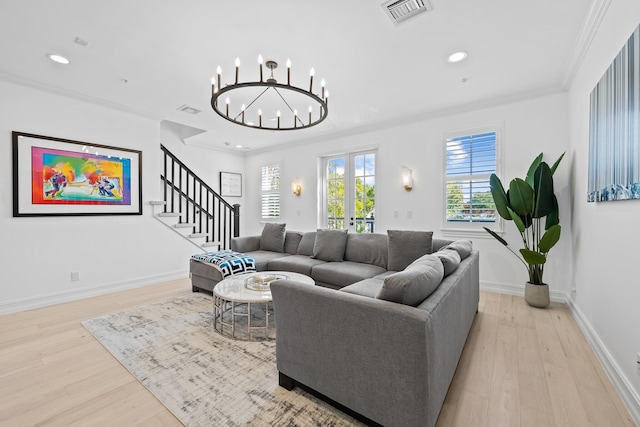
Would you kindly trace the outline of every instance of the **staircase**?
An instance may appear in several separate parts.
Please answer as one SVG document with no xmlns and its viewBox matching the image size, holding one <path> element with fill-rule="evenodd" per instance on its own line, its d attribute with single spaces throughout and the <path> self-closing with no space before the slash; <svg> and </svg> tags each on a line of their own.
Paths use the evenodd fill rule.
<svg viewBox="0 0 640 427">
<path fill-rule="evenodd" d="M 164 156 L 164 167 L 161 176 L 163 187 L 163 200 L 149 202 L 153 207 L 154 217 L 166 226 L 184 238 L 204 252 L 229 249 L 231 238 L 239 236 L 239 224 L 240 204 L 231 205 L 227 202 L 165 147 L 161 145 Z"/>
</svg>

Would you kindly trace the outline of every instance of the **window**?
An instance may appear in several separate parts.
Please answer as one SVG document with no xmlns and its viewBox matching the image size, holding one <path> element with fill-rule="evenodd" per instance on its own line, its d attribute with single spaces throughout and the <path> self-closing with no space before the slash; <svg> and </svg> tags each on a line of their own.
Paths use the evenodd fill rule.
<svg viewBox="0 0 640 427">
<path fill-rule="evenodd" d="M 490 191 L 489 180 L 492 173 L 496 173 L 498 132 L 494 130 L 483 129 L 469 134 L 451 134 L 445 138 L 446 154 L 445 203 L 445 228 L 479 228 L 474 223 L 496 223 L 495 205 Z"/>
<path fill-rule="evenodd" d="M 331 229 L 347 229 L 351 232 L 362 233 L 373 233 L 375 229 L 375 151 L 367 151 L 334 156 L 323 159 L 323 173 L 324 195 L 323 211 L 320 215 L 320 223 L 324 227 Z"/>
<path fill-rule="evenodd" d="M 280 218 L 280 165 L 268 165 L 261 168 L 261 218 L 267 220 Z"/>
</svg>

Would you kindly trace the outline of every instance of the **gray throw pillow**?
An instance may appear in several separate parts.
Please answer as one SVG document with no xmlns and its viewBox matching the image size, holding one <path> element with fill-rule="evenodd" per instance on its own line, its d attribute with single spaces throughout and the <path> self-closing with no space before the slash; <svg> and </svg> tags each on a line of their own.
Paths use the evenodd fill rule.
<svg viewBox="0 0 640 427">
<path fill-rule="evenodd" d="M 338 262 L 343 261 L 347 238 L 347 230 L 325 230 L 317 229 L 312 258 L 318 259 L 330 262 Z"/>
<path fill-rule="evenodd" d="M 388 240 L 388 265 L 387 269 L 393 271 L 402 271 L 415 260 L 424 255 L 432 253 L 432 246 L 433 232 L 417 231 L 387 230 Z"/>
<path fill-rule="evenodd" d="M 297 253 L 298 255 L 313 256 L 313 250 L 315 242 L 316 236 L 316 231 L 312 232 L 307 232 L 303 233 L 301 240 L 298 246 Z"/>
<path fill-rule="evenodd" d="M 266 223 L 262 231 L 260 239 L 260 250 L 270 251 L 282 253 L 284 250 L 285 235 L 286 224 Z"/>
<path fill-rule="evenodd" d="M 462 261 L 469 256 L 472 250 L 472 242 L 467 240 L 457 240 L 440 249 L 452 249 L 456 250 L 459 254 Z"/>
<path fill-rule="evenodd" d="M 386 277 L 383 282 L 383 286 L 376 296 L 376 298 L 412 306 L 417 306 L 432 293 L 440 284 L 444 276 L 444 268 L 442 263 L 439 258 L 432 255 L 425 255 L 414 262 L 404 270 Z"/>
<path fill-rule="evenodd" d="M 444 275 L 445 277 L 449 275 L 455 271 L 458 267 L 461 261 L 461 258 L 457 250 L 443 248 L 438 251 L 432 254 L 439 258 L 443 265 L 444 269 Z"/>
</svg>

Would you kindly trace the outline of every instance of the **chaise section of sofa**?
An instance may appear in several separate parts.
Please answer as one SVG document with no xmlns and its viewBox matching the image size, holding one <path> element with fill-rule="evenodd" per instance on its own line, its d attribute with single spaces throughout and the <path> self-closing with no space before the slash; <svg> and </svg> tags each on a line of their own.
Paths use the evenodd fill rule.
<svg viewBox="0 0 640 427">
<path fill-rule="evenodd" d="M 305 286 L 297 282 L 283 280 L 274 282 L 271 287 L 276 315 L 276 341 L 277 363 L 282 385 L 289 389 L 295 385 L 303 385 L 346 407 L 369 420 L 382 425 L 431 426 L 435 425 L 478 307 L 479 293 L 479 257 L 477 251 L 472 251 L 460 264 L 456 270 L 447 276 L 427 298 L 415 307 L 376 298 L 385 278 L 369 278 L 338 291 L 316 286 Z M 437 247 L 445 246 L 446 242 L 442 241 Z"/>
</svg>

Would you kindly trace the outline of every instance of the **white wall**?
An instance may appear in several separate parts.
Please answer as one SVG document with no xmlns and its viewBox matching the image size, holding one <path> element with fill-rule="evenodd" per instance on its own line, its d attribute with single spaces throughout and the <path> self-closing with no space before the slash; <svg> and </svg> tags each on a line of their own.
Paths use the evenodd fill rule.
<svg viewBox="0 0 640 427">
<path fill-rule="evenodd" d="M 0 161 L 0 218 L 1 254 L 0 313 L 7 312 L 174 278 L 188 276 L 188 258 L 198 250 L 152 217 L 152 209 L 148 201 L 161 199 L 160 175 L 162 170 L 160 141 L 186 161 L 193 161 L 195 172 L 211 177 L 214 190 L 218 186 L 217 177 L 220 169 L 243 172 L 244 159 L 238 155 L 186 146 L 168 134 L 161 135 L 160 125 L 157 121 L 6 82 L 0 82 Z M 12 218 L 12 156 L 11 131 L 16 131 L 143 150 L 143 216 L 58 217 Z M 80 272 L 80 281 L 71 282 L 70 276 L 71 271 Z"/>
<path fill-rule="evenodd" d="M 318 156 L 362 148 L 377 146 L 376 207 L 377 231 L 384 233 L 388 229 L 433 230 L 435 235 L 441 236 L 443 196 L 443 132 L 485 125 L 502 125 L 503 176 L 509 180 L 516 176 L 523 177 L 535 156 L 541 152 L 545 152 L 545 160 L 552 163 L 568 146 L 568 106 L 566 94 L 555 94 L 494 107 L 447 116 L 318 143 L 291 145 L 267 152 L 249 154 L 246 160 L 247 182 L 259 182 L 260 166 L 272 162 L 281 163 L 282 211 L 281 222 L 286 222 L 288 229 L 305 231 L 315 229 L 317 225 Z M 484 287 L 513 292 L 520 292 L 528 277 L 525 269 L 506 249 L 485 233 L 471 238 L 481 253 L 481 278 Z M 555 295 L 566 294 L 570 288 L 571 259 L 568 221 L 569 217 L 568 161 L 556 172 L 556 191 L 559 195 L 561 223 L 565 225 L 564 238 L 552 251 L 551 261 L 545 272 L 545 277 Z M 245 226 L 242 234 L 256 234 L 260 232 L 260 213 L 258 186 L 248 186 L 244 212 Z M 414 187 L 412 193 L 405 192 L 402 185 L 400 164 L 413 169 Z M 519 248 L 520 238 L 512 222 L 505 225 L 505 238 Z M 292 194 L 291 183 L 294 178 L 300 179 L 303 189 L 300 198 Z M 399 218 L 393 218 L 393 210 L 399 211 Z M 412 218 L 407 217 L 410 210 Z"/>
<path fill-rule="evenodd" d="M 573 162 L 571 179 L 574 198 L 572 222 L 573 226 L 573 261 L 576 292 L 573 303 L 589 334 L 605 359 L 605 367 L 609 362 L 610 374 L 621 390 L 628 389 L 629 393 L 622 396 L 629 402 L 635 400 L 635 420 L 640 423 L 640 378 L 636 371 L 636 354 L 640 352 L 640 281 L 638 271 L 640 231 L 640 200 L 597 203 L 586 203 L 589 147 L 589 95 L 630 35 L 640 22 L 640 3 L 636 0 L 613 0 L 610 5 L 584 60 L 571 86 L 569 95 L 570 115 L 570 151 Z"/>
</svg>

